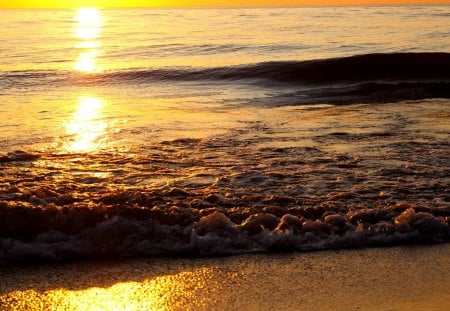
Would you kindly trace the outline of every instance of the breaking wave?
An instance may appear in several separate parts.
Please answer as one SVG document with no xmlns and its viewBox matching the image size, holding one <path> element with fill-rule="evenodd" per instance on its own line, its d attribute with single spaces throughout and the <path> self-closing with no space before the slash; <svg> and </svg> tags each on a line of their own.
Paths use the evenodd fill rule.
<svg viewBox="0 0 450 311">
<path fill-rule="evenodd" d="M 9 206 L 4 202 L 0 202 L 1 237 L 0 242 L 0 263 L 51 262 L 84 258 L 106 257 L 155 256 L 206 256 L 229 255 L 253 252 L 280 251 L 308 251 L 338 248 L 425 242 L 437 242 L 448 241 L 450 237 L 449 225 L 450 212 L 448 208 L 427 209 L 409 204 L 397 204 L 386 208 L 362 209 L 345 213 L 333 209 L 307 208 L 290 209 L 286 214 L 264 212 L 250 215 L 236 213 L 235 209 L 231 208 L 226 212 L 219 212 L 212 209 L 199 210 L 190 208 L 172 207 L 168 212 L 155 207 L 150 209 L 100 207 L 90 208 L 51 207 L 33 209 Z M 121 198 L 112 196 L 113 201 Z"/>
<path fill-rule="evenodd" d="M 62 155 L 16 151 L 0 157 L 0 257 L 0 264 L 55 262 L 87 258 L 153 256 L 218 256 L 263 252 L 308 251 L 354 247 L 443 242 L 450 241 L 450 204 L 448 188 L 449 171 L 447 158 L 448 146 L 444 142 L 428 143 L 388 143 L 396 133 L 359 135 L 334 132 L 316 138 L 324 144 L 329 140 L 350 141 L 379 139 L 389 160 L 372 159 L 368 156 L 341 154 L 308 147 L 245 149 L 249 142 L 243 137 L 223 137 L 211 140 L 181 139 L 153 145 L 136 153 L 120 154 L 111 153 Z"/>
</svg>

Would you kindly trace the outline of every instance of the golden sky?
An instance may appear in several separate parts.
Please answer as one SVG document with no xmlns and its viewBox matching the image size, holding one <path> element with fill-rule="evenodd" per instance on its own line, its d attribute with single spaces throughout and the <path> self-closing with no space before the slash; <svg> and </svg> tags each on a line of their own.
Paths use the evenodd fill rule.
<svg viewBox="0 0 450 311">
<path fill-rule="evenodd" d="M 294 5 L 341 5 L 364 4 L 450 4 L 450 0 L 0 0 L 0 7 L 6 8 L 15 7 L 46 7 L 50 8 L 57 7 L 148 7 L 171 6 L 271 6 Z"/>
</svg>

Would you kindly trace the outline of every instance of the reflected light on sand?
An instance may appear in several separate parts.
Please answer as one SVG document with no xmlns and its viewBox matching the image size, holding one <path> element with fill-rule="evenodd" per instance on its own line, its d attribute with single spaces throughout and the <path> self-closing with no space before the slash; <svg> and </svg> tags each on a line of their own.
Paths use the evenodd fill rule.
<svg viewBox="0 0 450 311">
<path fill-rule="evenodd" d="M 83 72 L 94 72 L 99 70 L 96 65 L 96 59 L 100 54 L 99 47 L 101 46 L 101 42 L 95 39 L 99 39 L 102 29 L 103 20 L 99 10 L 95 8 L 83 8 L 77 10 L 76 17 L 75 16 L 76 25 L 74 30 L 76 38 L 83 40 L 74 47 L 84 50 L 79 55 L 78 59 L 74 67 L 77 70 Z"/>
<path fill-rule="evenodd" d="M 215 274 L 212 268 L 200 268 L 190 271 L 186 271 L 171 275 L 158 276 L 139 282 L 134 281 L 118 283 L 109 287 L 95 287 L 79 290 L 57 289 L 41 292 L 34 289 L 10 292 L 0 297 L 0 303 L 15 310 L 26 305 L 26 310 L 34 311 L 39 310 L 71 310 L 75 311 L 104 310 L 127 310 L 131 311 L 146 310 L 181 310 L 188 306 L 203 309 L 208 305 L 208 298 L 203 294 L 208 285 L 213 291 L 220 286 L 214 278 Z"/>
<path fill-rule="evenodd" d="M 106 134 L 106 130 L 108 126 L 106 122 L 101 120 L 103 116 L 102 111 L 104 104 L 102 100 L 92 97 L 81 97 L 76 111 L 73 115 L 71 120 L 66 125 L 66 134 L 72 137 L 72 140 L 67 143 L 65 149 L 70 152 L 90 152 L 99 149 L 102 144 L 102 137 Z"/>
</svg>

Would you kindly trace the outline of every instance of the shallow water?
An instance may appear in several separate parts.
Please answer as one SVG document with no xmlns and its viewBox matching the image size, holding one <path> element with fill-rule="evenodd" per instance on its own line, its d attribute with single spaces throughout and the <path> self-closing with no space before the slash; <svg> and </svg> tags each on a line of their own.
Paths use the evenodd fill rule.
<svg viewBox="0 0 450 311">
<path fill-rule="evenodd" d="M 450 6 L 356 7 L 216 9 L 152 9 L 0 10 L 0 41 L 5 43 L 0 51 L 0 114 L 0 147 L 4 152 L 27 148 L 37 149 L 50 148 L 53 153 L 89 152 L 108 148 L 111 144 L 118 147 L 168 140 L 189 137 L 196 138 L 216 133 L 218 128 L 229 129 L 246 114 L 245 107 L 274 107 L 287 105 L 371 103 L 450 97 L 450 36 L 447 19 Z M 83 138 L 76 136 L 81 132 L 86 132 Z M 365 57 L 354 57 L 362 54 L 370 54 Z"/>
<path fill-rule="evenodd" d="M 449 177 L 448 140 L 450 111 L 447 100 L 384 105 L 365 105 L 308 109 L 292 107 L 260 109 L 223 133 L 197 138 L 178 139 L 99 152 L 66 154 L 12 152 L 1 158 L 1 197 L 3 261 L 53 260 L 97 256 L 174 255 L 219 255 L 270 250 L 305 250 L 412 242 L 447 241 L 449 234 Z"/>
</svg>

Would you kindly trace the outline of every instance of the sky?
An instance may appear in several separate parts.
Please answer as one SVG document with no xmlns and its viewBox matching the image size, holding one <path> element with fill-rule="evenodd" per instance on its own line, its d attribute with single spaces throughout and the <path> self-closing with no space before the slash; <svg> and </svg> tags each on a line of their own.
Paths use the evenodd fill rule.
<svg viewBox="0 0 450 311">
<path fill-rule="evenodd" d="M 46 7 L 50 8 L 63 7 L 144 7 L 179 6 L 256 6 L 311 5 L 341 5 L 364 4 L 373 4 L 377 5 L 384 4 L 450 4 L 450 0 L 13 0 L 0 0 L 0 8 L 19 8 Z"/>
</svg>

